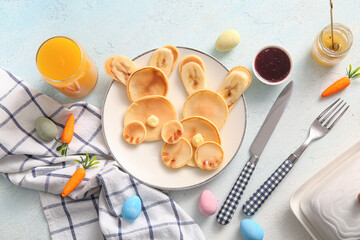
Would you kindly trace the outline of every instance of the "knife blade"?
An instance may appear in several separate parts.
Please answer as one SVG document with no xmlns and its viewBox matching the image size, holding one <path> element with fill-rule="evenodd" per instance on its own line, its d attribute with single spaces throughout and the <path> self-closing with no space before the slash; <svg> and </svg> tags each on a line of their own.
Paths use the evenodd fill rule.
<svg viewBox="0 0 360 240">
<path fill-rule="evenodd" d="M 291 81 L 282 91 L 276 100 L 268 113 L 266 118 L 257 135 L 253 141 L 252 145 L 250 147 L 250 153 L 255 157 L 259 158 L 263 151 L 267 143 L 275 128 L 283 113 L 291 95 L 293 87 L 293 81 Z"/>
<path fill-rule="evenodd" d="M 221 208 L 217 215 L 217 220 L 220 224 L 224 225 L 229 223 L 233 216 L 238 205 L 240 199 L 249 181 L 259 159 L 265 147 L 275 128 L 283 113 L 291 95 L 293 87 L 293 82 L 291 81 L 282 91 L 274 103 L 269 112 L 264 122 L 254 140 L 250 148 L 251 158 L 247 162 L 231 190 L 228 195 Z"/>
</svg>

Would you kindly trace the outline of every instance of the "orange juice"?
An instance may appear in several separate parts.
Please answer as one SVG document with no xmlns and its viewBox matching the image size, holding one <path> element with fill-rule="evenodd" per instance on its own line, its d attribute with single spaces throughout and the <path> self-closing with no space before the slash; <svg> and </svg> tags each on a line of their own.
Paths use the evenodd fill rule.
<svg viewBox="0 0 360 240">
<path fill-rule="evenodd" d="M 88 56 L 82 47 L 75 41 L 66 37 L 54 37 L 47 40 L 39 47 L 36 58 L 37 67 L 42 78 L 65 95 L 74 98 L 80 98 L 89 94 L 94 88 L 96 86 L 98 75 L 96 66 Z"/>
<path fill-rule="evenodd" d="M 330 25 L 324 28 L 318 35 L 313 44 L 312 49 L 312 54 L 315 60 L 321 64 L 327 66 L 332 66 L 336 64 L 342 60 L 348 53 L 351 47 L 353 39 L 350 29 L 343 25 L 335 22 L 333 30 L 334 43 L 339 44 L 339 49 L 337 50 L 332 49 L 331 29 Z"/>
</svg>

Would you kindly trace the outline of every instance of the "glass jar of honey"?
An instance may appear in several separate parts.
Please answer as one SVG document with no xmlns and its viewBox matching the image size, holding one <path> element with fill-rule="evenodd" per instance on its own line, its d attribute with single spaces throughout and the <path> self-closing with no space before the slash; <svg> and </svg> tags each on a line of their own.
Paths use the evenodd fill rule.
<svg viewBox="0 0 360 240">
<path fill-rule="evenodd" d="M 96 66 L 79 43 L 69 37 L 58 36 L 46 40 L 39 48 L 36 57 L 36 64 L 41 77 L 47 82 L 65 95 L 72 98 L 81 98 L 86 96 L 95 88 L 98 78 L 98 74 Z"/>
<path fill-rule="evenodd" d="M 315 40 L 312 47 L 312 54 L 315 60 L 321 64 L 327 66 L 331 66 L 335 65 L 341 61 L 348 53 L 351 47 L 353 42 L 353 38 L 351 30 L 347 27 L 339 23 L 333 23 L 333 40 L 332 42 L 331 35 L 331 25 L 326 26 L 318 35 Z M 339 44 L 338 45 L 337 49 L 333 49 L 333 42 Z"/>
</svg>

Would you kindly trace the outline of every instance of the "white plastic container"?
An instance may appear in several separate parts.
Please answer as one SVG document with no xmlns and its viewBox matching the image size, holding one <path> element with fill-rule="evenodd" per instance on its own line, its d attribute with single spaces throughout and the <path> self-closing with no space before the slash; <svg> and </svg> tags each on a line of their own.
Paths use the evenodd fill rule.
<svg viewBox="0 0 360 240">
<path fill-rule="evenodd" d="M 347 234 L 343 223 L 352 224 L 357 224 L 360 218 L 360 204 L 357 200 L 357 193 L 360 193 L 360 187 L 357 192 L 348 191 L 350 186 L 357 191 L 355 186 L 360 186 L 360 170 L 360 142 L 358 142 L 317 173 L 298 189 L 293 193 L 290 199 L 290 206 L 294 214 L 314 240 L 329 240 L 329 237 L 325 236 L 331 233 L 332 229 L 337 228 L 341 230 Z M 309 212 L 303 205 L 309 203 L 309 199 L 314 202 L 319 203 L 322 210 L 326 213 L 332 212 L 328 209 L 333 205 L 336 210 L 333 216 L 335 220 L 330 220 L 332 225 L 326 226 L 330 218 L 325 214 L 320 217 L 316 212 Z M 340 201 L 334 201 L 330 200 L 331 205 L 325 204 L 321 205 L 323 203 L 318 201 L 318 197 L 324 188 L 325 193 L 335 191 L 341 193 L 334 197 Z M 356 226 L 358 236 L 354 238 L 339 237 L 335 237 L 335 234 L 331 234 L 331 239 L 360 239 L 360 232 Z M 342 218 L 345 215 L 356 219 L 351 220 Z M 341 199 L 345 196 L 346 204 L 341 204 Z M 321 227 L 317 222 L 322 222 Z M 347 173 L 352 171 L 352 175 Z M 338 178 L 338 182 L 333 180 Z M 324 194 L 324 198 L 328 197 Z M 340 184 L 333 184 L 337 182 Z M 337 209 L 341 207 L 342 209 Z"/>
</svg>

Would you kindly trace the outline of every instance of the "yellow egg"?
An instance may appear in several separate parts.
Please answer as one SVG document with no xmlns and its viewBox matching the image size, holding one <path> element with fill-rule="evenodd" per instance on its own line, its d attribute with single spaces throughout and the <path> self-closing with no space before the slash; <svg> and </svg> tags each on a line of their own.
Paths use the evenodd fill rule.
<svg viewBox="0 0 360 240">
<path fill-rule="evenodd" d="M 240 37 L 239 33 L 235 30 L 230 29 L 222 33 L 218 38 L 215 44 L 215 48 L 219 51 L 221 52 L 225 52 L 229 51 L 238 45 L 240 41 Z"/>
</svg>

